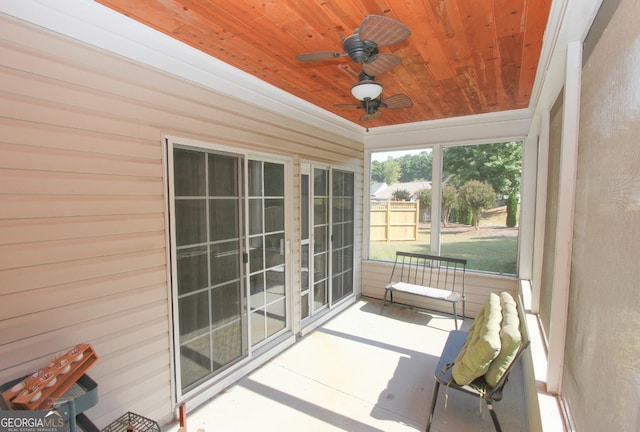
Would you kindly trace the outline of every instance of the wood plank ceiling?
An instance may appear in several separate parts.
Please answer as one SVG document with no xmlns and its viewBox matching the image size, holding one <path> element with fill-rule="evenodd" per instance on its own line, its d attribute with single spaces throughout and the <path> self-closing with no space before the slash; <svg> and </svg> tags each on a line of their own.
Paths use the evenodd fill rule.
<svg viewBox="0 0 640 432">
<path fill-rule="evenodd" d="M 539 58 L 551 0 L 199 0 L 96 0 L 102 4 L 169 35 L 288 92 L 353 122 L 369 127 L 398 124 L 524 108 L 528 106 Z M 334 104 L 359 102 L 349 93 L 363 67 L 346 57 L 308 63 L 295 61 L 296 54 L 317 51 L 343 52 L 342 38 L 351 35 L 369 14 L 391 17 L 410 28 L 411 36 L 399 44 L 381 47 L 379 52 L 396 54 L 403 58 L 402 63 L 389 71 L 378 75 L 375 79 L 384 86 L 383 98 L 396 94 L 406 94 L 414 101 L 411 108 L 398 109 L 382 108 L 382 116 L 366 121 L 360 120 L 363 109 L 337 108 Z"/>
</svg>

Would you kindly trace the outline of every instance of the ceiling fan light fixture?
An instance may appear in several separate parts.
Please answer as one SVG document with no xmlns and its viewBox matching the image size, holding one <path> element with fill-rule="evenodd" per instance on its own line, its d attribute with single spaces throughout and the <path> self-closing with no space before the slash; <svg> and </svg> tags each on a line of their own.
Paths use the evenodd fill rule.
<svg viewBox="0 0 640 432">
<path fill-rule="evenodd" d="M 353 96 L 359 100 L 363 101 L 366 99 L 374 99 L 378 97 L 382 93 L 383 87 L 382 85 L 374 81 L 370 80 L 364 80 L 354 85 L 351 90 Z"/>
</svg>

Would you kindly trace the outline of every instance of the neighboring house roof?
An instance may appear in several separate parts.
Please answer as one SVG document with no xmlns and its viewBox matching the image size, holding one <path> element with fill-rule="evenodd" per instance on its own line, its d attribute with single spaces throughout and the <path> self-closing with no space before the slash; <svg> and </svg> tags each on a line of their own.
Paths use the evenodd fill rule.
<svg viewBox="0 0 640 432">
<path fill-rule="evenodd" d="M 375 183 L 370 186 L 370 195 L 373 197 L 381 190 L 388 187 L 388 185 L 384 182 L 380 183 Z"/>
<path fill-rule="evenodd" d="M 416 181 L 418 182 L 399 183 L 395 183 L 391 185 L 387 185 L 386 183 L 377 183 L 371 186 L 371 200 L 391 200 L 394 192 L 398 190 L 406 190 L 411 194 L 411 198 L 415 200 L 415 194 L 422 189 L 431 189 L 431 182 L 427 181 Z"/>
</svg>

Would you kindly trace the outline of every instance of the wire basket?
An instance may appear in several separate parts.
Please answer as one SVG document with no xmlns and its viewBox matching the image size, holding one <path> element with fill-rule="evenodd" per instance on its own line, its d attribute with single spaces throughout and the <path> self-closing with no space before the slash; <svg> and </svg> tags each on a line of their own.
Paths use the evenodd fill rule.
<svg viewBox="0 0 640 432">
<path fill-rule="evenodd" d="M 155 421 L 131 412 L 128 412 L 104 428 L 101 432 L 160 432 L 159 424 Z"/>
</svg>

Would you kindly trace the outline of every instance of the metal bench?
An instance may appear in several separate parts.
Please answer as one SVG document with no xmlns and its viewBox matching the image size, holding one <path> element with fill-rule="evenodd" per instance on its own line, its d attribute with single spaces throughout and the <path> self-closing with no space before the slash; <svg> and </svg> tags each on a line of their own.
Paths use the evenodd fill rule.
<svg viewBox="0 0 640 432">
<path fill-rule="evenodd" d="M 456 304 L 462 300 L 462 319 L 466 317 L 465 277 L 467 260 L 458 258 L 403 252 L 396 253 L 396 258 L 389 283 L 387 284 L 381 309 L 381 313 L 385 306 L 388 294 L 390 294 L 390 300 L 393 304 L 393 292 L 400 292 L 448 302 L 452 304 L 456 331 L 458 327 Z"/>
<path fill-rule="evenodd" d="M 530 346 L 530 341 L 526 325 L 526 318 L 521 300 L 517 296 L 516 301 L 517 305 L 521 343 L 516 354 L 502 376 L 494 387 L 489 386 L 483 376 L 464 386 L 459 385 L 453 380 L 451 366 L 458 355 L 466 340 L 467 332 L 458 330 L 450 332 L 435 370 L 434 376 L 435 380 L 431 406 L 426 432 L 430 431 L 439 390 L 441 383 L 447 388 L 461 391 L 479 397 L 485 402 L 491 416 L 496 432 L 503 432 L 493 405 L 502 399 L 503 390 L 512 369 L 522 354 Z"/>
</svg>

